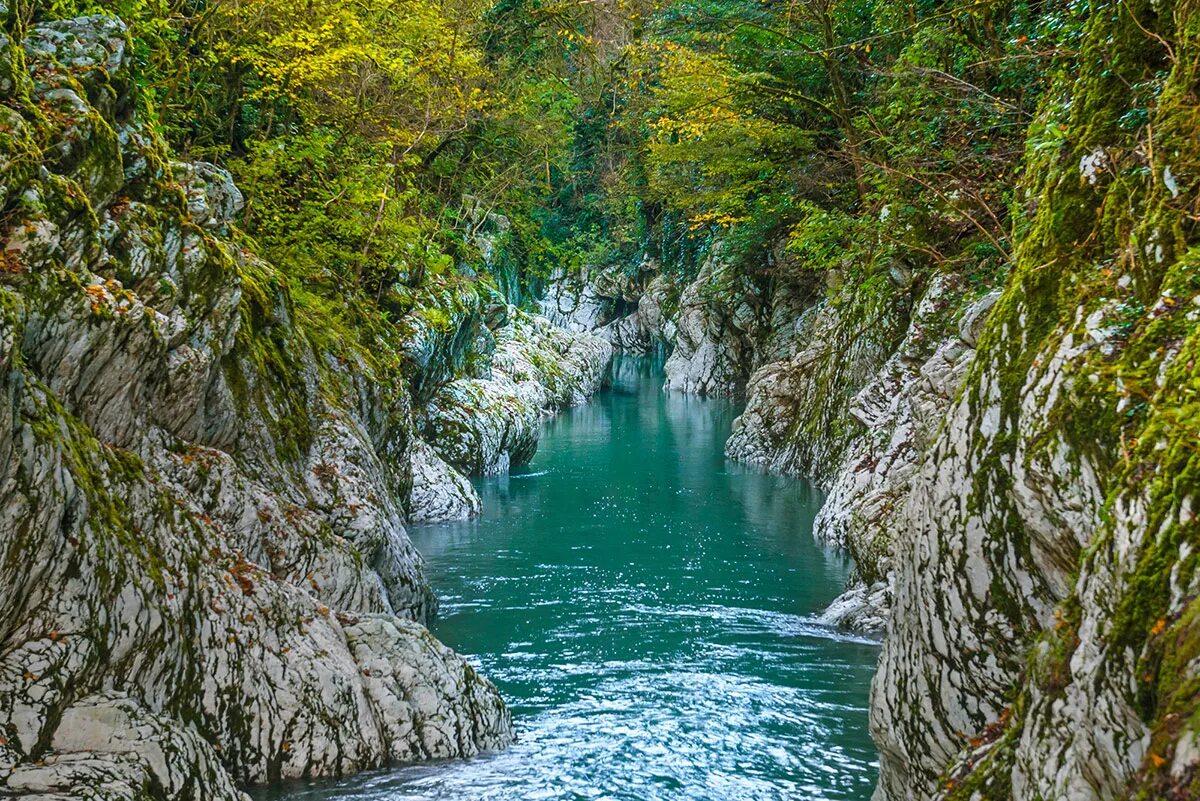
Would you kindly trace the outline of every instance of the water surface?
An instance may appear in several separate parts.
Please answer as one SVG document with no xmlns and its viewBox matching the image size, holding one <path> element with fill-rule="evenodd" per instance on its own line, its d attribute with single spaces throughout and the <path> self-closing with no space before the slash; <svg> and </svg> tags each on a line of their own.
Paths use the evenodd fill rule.
<svg viewBox="0 0 1200 801">
<path fill-rule="evenodd" d="M 630 801 L 866 801 L 876 775 L 876 755 L 867 734 L 866 694 L 877 651 L 875 644 L 831 632 L 812 619 L 840 590 L 850 565 L 843 558 L 814 544 L 810 530 L 820 499 L 799 481 L 764 474 L 726 462 L 721 451 L 737 409 L 729 402 L 663 394 L 661 373 L 647 361 L 621 360 L 615 365 L 613 388 L 548 422 L 533 463 L 512 476 L 479 481 L 485 514 L 478 521 L 422 527 L 412 532 L 443 606 L 432 629 L 444 642 L 469 657 L 499 688 L 513 710 L 520 743 L 506 751 L 469 760 L 390 770 L 288 791 L 291 799 L 490 801 L 526 799 Z"/>
</svg>

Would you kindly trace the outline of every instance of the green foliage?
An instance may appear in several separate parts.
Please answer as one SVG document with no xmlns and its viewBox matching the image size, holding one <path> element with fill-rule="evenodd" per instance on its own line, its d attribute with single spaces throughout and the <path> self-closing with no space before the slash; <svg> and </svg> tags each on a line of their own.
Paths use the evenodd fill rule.
<svg viewBox="0 0 1200 801">
<path fill-rule="evenodd" d="M 899 259 L 913 267 L 958 268 L 992 275 L 1009 257 L 1013 175 L 1044 84 L 1079 44 L 1081 11 L 1074 6 L 1009 0 L 941 5 L 873 0 L 823 0 L 775 7 L 749 1 L 675 0 L 666 3 L 509 0 L 307 2 L 301 9 L 283 0 L 198 4 L 191 0 L 53 0 L 37 9 L 40 18 L 92 12 L 118 14 L 132 25 L 144 103 L 157 111 L 164 131 L 180 151 L 230 165 L 249 201 L 241 226 L 272 260 L 324 292 L 381 300 L 397 282 L 414 285 L 447 269 L 494 275 L 510 299 L 526 298 L 553 270 L 638 262 L 643 251 L 661 256 L 667 270 L 691 271 L 714 237 L 725 240 L 730 261 L 763 270 L 765 253 L 785 239 L 789 257 L 810 271 L 849 265 L 864 270 Z M 1134 125 L 1154 101 L 1154 82 L 1141 83 L 1124 125 Z M 1045 126 L 1042 148 L 1060 148 L 1066 128 Z"/>
<path fill-rule="evenodd" d="M 1010 257 L 1011 188 L 1024 148 L 1025 134 L 1046 84 L 1079 43 L 1082 11 L 1074 7 L 1016 2 L 932 4 L 835 0 L 771 7 L 756 3 L 676 0 L 633 14 L 612 42 L 588 40 L 595 51 L 609 54 L 607 70 L 592 66 L 571 77 L 580 100 L 568 176 L 547 210 L 556 230 L 574 228 L 574 236 L 556 235 L 556 242 L 607 242 L 588 258 L 635 262 L 639 251 L 662 252 L 667 269 L 694 270 L 693 247 L 679 247 L 717 237 L 727 242 L 727 259 L 751 269 L 764 269 L 764 254 L 783 238 L 791 243 L 790 254 L 817 271 L 848 263 L 864 271 L 899 259 L 912 267 L 961 270 L 993 277 Z"/>
<path fill-rule="evenodd" d="M 853 264 L 859 254 L 856 249 L 860 239 L 859 228 L 861 223 L 851 215 L 826 209 L 806 201 L 798 204 L 797 212 L 801 215 L 789 233 L 786 246 L 787 253 L 795 258 L 806 268 L 816 270 L 833 270 Z"/>
<path fill-rule="evenodd" d="M 394 282 L 419 283 L 427 274 L 448 271 L 451 261 L 437 245 L 437 220 L 411 212 L 419 203 L 422 195 L 416 187 L 403 185 L 404 171 L 389 161 L 390 147 L 336 135 L 332 130 L 316 129 L 308 134 L 276 138 L 253 145 L 247 155 L 231 163 L 236 177 L 250 199 L 242 221 L 259 242 L 264 256 L 312 284 L 327 286 L 332 291 L 351 291 L 357 287 L 377 296 Z"/>
</svg>

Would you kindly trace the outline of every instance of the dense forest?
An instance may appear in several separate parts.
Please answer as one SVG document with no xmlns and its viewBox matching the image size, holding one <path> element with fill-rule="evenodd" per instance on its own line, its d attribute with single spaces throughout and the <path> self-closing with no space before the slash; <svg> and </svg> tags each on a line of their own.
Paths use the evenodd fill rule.
<svg viewBox="0 0 1200 801">
<path fill-rule="evenodd" d="M 282 3 L 262 2 L 58 2 L 11 9 L 24 23 L 96 12 L 117 14 L 129 24 L 136 48 L 137 101 L 178 153 L 227 166 L 249 201 L 237 228 L 265 257 L 286 267 L 306 301 L 335 315 L 403 314 L 432 286 L 474 279 L 519 300 L 555 271 L 585 264 L 623 264 L 633 271 L 642 252 L 654 253 L 672 270 L 692 273 L 713 241 L 725 241 L 738 264 L 784 281 L 845 267 L 864 285 L 898 261 L 913 271 L 956 269 L 991 282 L 1010 264 L 1014 174 L 1027 147 L 1054 149 L 1069 137 L 1067 125 L 1046 123 L 1032 144 L 1026 138 L 1046 87 L 1077 62 L 1087 4 L 1001 3 L 592 3 Z M 1146 123 L 1152 88 L 1145 79 L 1133 83 L 1130 108 L 1115 124 L 1133 132 Z M 768 265 L 763 256 L 783 241 L 779 258 Z"/>
</svg>

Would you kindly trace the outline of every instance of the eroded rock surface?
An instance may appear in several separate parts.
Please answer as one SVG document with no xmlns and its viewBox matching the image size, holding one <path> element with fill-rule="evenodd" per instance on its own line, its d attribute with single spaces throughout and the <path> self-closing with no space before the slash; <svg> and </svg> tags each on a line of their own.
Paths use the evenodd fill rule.
<svg viewBox="0 0 1200 801">
<path fill-rule="evenodd" d="M 573 330 L 588 331 L 610 342 L 616 351 L 640 355 L 660 354 L 666 357 L 664 389 L 689 394 L 740 397 L 755 366 L 795 353 L 795 340 L 805 332 L 797 323 L 798 314 L 814 302 L 807 280 L 794 284 L 785 282 L 769 287 L 765 275 L 751 275 L 730 265 L 721 242 L 713 244 L 693 277 L 663 272 L 655 259 L 644 258 L 631 273 L 618 266 L 580 274 L 556 274 L 541 305 L 548 318 Z"/>
<path fill-rule="evenodd" d="M 568 274 L 561 270 L 552 276 L 541 304 L 542 314 L 554 324 L 572 332 L 589 332 L 611 343 L 615 351 L 644 355 L 670 348 L 676 336 L 675 317 L 680 291 L 676 277 L 661 274 L 658 262 L 646 257 L 630 273 L 620 266 Z"/>
<path fill-rule="evenodd" d="M 1156 148 L 1171 140 L 1171 160 L 1195 153 L 1194 68 L 1200 54 L 1196 10 L 1179 6 L 1168 12 L 1179 49 L 1167 71 L 1144 46 L 1145 25 L 1133 15 L 1089 15 L 1082 44 L 1080 69 L 1057 80 L 1046 108 L 1071 110 L 1071 145 L 1029 154 L 1018 194 L 1033 199 L 1019 225 L 1012 275 L 991 307 L 962 316 L 958 338 L 975 349 L 961 386 L 911 477 L 912 490 L 897 516 L 894 608 L 872 695 L 872 731 L 881 749 L 880 799 L 1010 801 L 1195 798 L 1200 791 L 1196 686 L 1200 683 L 1200 574 L 1196 571 L 1200 475 L 1195 408 L 1200 331 L 1200 286 L 1194 229 L 1182 222 L 1181 187 L 1159 179 L 1170 166 L 1143 168 L 1151 130 Z M 1087 125 L 1088 120 L 1117 120 L 1128 106 L 1124 86 L 1145 80 L 1162 99 L 1139 130 Z"/>
<path fill-rule="evenodd" d="M 106 798 L 242 798 L 234 784 L 297 776 L 332 775 L 397 760 L 465 756 L 510 742 L 510 718 L 493 686 L 424 630 L 434 600 L 404 528 L 411 422 L 408 400 L 351 343 L 339 353 L 314 345 L 274 270 L 220 237 L 241 201 L 228 175 L 214 166 L 172 163 L 164 145 L 133 113 L 127 36 L 118 20 L 95 17 L 36 26 L 25 43 L 30 75 L 6 90 L 13 132 L 5 159 L 28 166 L 6 222 L 5 271 L 0 287 L 0 784 L 20 795 L 81 798 L 102 786 Z M 65 112 L 27 120 L 13 115 L 26 93 Z M 15 64 L 18 44 L 4 40 L 0 57 Z M 44 158 L 31 139 L 35 125 L 48 145 Z"/>
<path fill-rule="evenodd" d="M 683 290 L 675 320 L 674 346 L 664 368 L 666 375 L 664 389 L 691 394 L 721 396 L 736 396 L 745 385 L 752 359 L 753 348 L 750 340 L 760 311 L 749 282 L 727 269 L 721 259 L 722 248 L 715 247 L 694 281 Z"/>
<path fill-rule="evenodd" d="M 848 413 L 862 428 L 851 439 L 827 483 L 827 498 L 813 526 L 817 538 L 845 547 L 856 559 L 856 576 L 846 594 L 835 601 L 825 618 L 854 629 L 882 632 L 889 614 L 894 561 L 892 552 L 895 540 L 906 535 L 902 513 L 908 502 L 920 461 L 942 424 L 965 377 L 975 350 L 967 342 L 997 298 L 994 292 L 967 304 L 958 278 L 946 276 L 935 279 L 915 308 L 904 341 L 867 385 L 854 396 Z M 968 325 L 954 326 L 956 320 L 965 321 Z"/>
<path fill-rule="evenodd" d="M 434 522 L 466 519 L 477 515 L 481 509 L 481 502 L 478 494 L 468 478 L 441 458 L 433 448 L 420 439 L 414 439 L 411 451 L 412 477 L 412 487 L 410 495 L 410 519 L 414 522 Z"/>
<path fill-rule="evenodd" d="M 542 418 L 548 413 L 583 402 L 600 387 L 612 354 L 612 346 L 602 338 L 586 334 L 572 334 L 541 317 L 510 309 L 508 324 L 498 332 L 490 377 L 457 379 L 445 385 L 419 413 L 422 435 L 445 462 L 467 475 L 498 475 L 529 461 L 536 451 Z"/>
</svg>

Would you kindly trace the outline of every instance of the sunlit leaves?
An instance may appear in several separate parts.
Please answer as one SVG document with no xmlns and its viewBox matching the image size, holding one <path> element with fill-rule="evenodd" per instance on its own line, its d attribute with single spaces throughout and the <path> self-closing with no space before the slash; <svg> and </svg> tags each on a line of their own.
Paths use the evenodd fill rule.
<svg viewBox="0 0 1200 801">
<path fill-rule="evenodd" d="M 212 24 L 225 32 L 213 41 L 213 50 L 233 66 L 247 69 L 256 81 L 247 99 L 276 105 L 312 124 L 332 125 L 374 138 L 387 138 L 403 148 L 413 147 L 435 134 L 463 126 L 465 120 L 483 104 L 481 55 L 471 47 L 466 21 L 447 16 L 441 6 L 419 0 L 344 3 L 333 0 L 309 0 L 303 14 L 288 0 L 243 0 L 219 6 Z M 278 123 L 278 110 L 271 123 Z"/>
<path fill-rule="evenodd" d="M 643 48 L 638 56 L 650 64 L 657 78 L 650 88 L 645 116 L 647 127 L 646 159 L 651 196 L 684 213 L 693 231 L 708 227 L 727 229 L 749 220 L 755 198 L 779 188 L 779 182 L 788 180 L 789 162 L 811 141 L 804 129 L 767 118 L 757 107 L 764 76 L 740 70 L 731 57 L 721 51 L 705 52 L 671 42 L 664 42 Z"/>
</svg>

